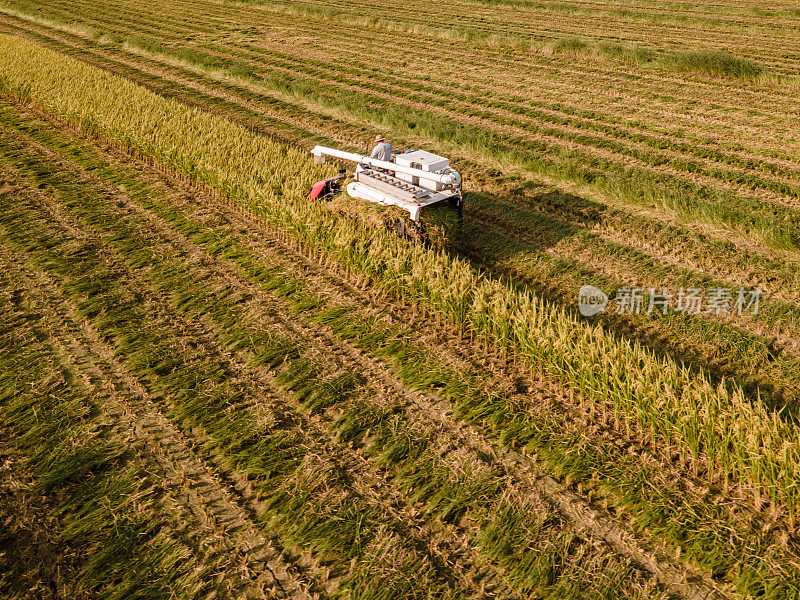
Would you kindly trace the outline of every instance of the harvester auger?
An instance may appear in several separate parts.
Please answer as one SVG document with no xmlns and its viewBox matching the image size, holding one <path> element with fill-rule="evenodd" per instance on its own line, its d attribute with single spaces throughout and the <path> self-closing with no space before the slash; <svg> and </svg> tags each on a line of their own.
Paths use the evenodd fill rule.
<svg viewBox="0 0 800 600">
<path fill-rule="evenodd" d="M 353 178 L 345 188 L 350 197 L 387 207 L 398 207 L 401 211 L 387 212 L 383 219 L 384 225 L 399 236 L 415 239 L 425 244 L 429 243 L 429 233 L 422 218 L 423 213 L 430 216 L 435 210 L 446 206 L 455 214 L 459 228 L 463 214 L 463 201 L 460 173 L 449 166 L 449 159 L 421 150 L 410 150 L 392 155 L 392 161 L 384 161 L 358 154 L 317 145 L 312 151 L 316 164 L 324 163 L 327 156 L 357 163 L 352 175 L 343 170 L 337 176 L 314 183 L 309 198 L 331 200 L 342 191 L 342 184 L 345 179 Z"/>
</svg>

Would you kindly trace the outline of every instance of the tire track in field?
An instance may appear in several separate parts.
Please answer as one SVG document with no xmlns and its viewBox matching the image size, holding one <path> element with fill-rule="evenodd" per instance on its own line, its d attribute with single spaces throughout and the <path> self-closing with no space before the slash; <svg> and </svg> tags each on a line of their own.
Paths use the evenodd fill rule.
<svg viewBox="0 0 800 600">
<path fill-rule="evenodd" d="M 584 501 L 553 480 L 532 469 L 529 461 L 525 461 L 517 455 L 513 467 L 523 473 L 521 479 L 530 485 L 531 489 L 541 490 L 574 522 L 591 536 L 608 543 L 617 553 L 634 558 L 637 563 L 646 567 L 674 590 L 679 589 L 685 597 L 698 598 L 707 596 L 712 598 L 717 592 L 712 588 L 703 588 L 704 584 L 687 575 L 683 569 L 671 564 L 665 556 L 660 556 L 637 542 L 625 529 L 598 511 L 589 508 Z M 472 428 L 462 429 L 454 425 L 448 415 L 453 412 L 446 402 L 434 400 L 423 394 L 412 394 L 384 368 L 362 354 L 359 350 L 339 341 L 331 334 L 318 327 L 305 325 L 299 328 L 295 318 L 279 319 L 279 325 L 295 332 L 300 339 L 313 340 L 324 339 L 323 346 L 335 349 L 343 363 L 351 362 L 356 363 L 375 380 L 401 398 L 405 395 L 413 395 L 413 401 L 420 413 L 429 419 L 431 415 L 438 415 L 432 422 L 473 452 L 491 456 L 495 455 L 491 445 L 486 442 L 481 433 Z M 176 247 L 177 252 L 186 253 L 188 248 Z M 511 467 L 506 459 L 506 468 Z M 255 294 L 259 290 L 249 290 Z"/>
<path fill-rule="evenodd" d="M 132 444 L 141 460 L 157 463 L 164 476 L 164 486 L 172 505 L 170 512 L 177 512 L 182 528 L 207 557 L 232 558 L 237 567 L 233 571 L 240 582 L 236 592 L 246 598 L 312 598 L 307 585 L 298 580 L 254 523 L 251 510 L 242 507 L 241 493 L 219 479 L 215 469 L 192 450 L 194 443 L 181 434 L 163 414 L 149 392 L 114 356 L 113 350 L 76 312 L 71 302 L 47 274 L 24 265 L 19 256 L 0 242 L 0 259 L 26 289 L 26 300 L 34 311 L 42 311 L 50 336 L 49 340 L 64 367 L 80 376 L 89 392 L 102 382 L 102 406 L 110 421 L 114 423 L 123 441 Z M 192 531 L 181 521 L 185 518 L 195 523 L 199 529 Z"/>
</svg>

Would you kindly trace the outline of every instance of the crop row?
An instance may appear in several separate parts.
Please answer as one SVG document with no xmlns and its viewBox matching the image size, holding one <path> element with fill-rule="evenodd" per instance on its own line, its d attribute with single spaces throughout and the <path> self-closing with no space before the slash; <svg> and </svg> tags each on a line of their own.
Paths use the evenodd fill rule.
<svg viewBox="0 0 800 600">
<path fill-rule="evenodd" d="M 779 405 L 794 395 L 792 381 L 796 378 L 789 353 L 775 355 L 771 342 L 762 338 L 763 331 L 751 336 L 747 323 L 743 332 L 737 327 L 723 326 L 681 319 L 672 319 L 669 324 L 659 321 L 662 330 L 655 338 L 651 332 L 652 327 L 645 321 L 629 332 L 649 345 L 676 353 L 683 358 L 699 364 L 713 366 L 714 372 L 739 377 L 742 382 L 759 382 L 764 390 L 770 390 L 779 396 L 768 403 Z M 572 283 L 575 290 L 583 281 L 575 279 L 576 272 L 585 275 L 585 279 L 596 283 L 607 280 L 597 274 L 597 270 L 575 262 L 569 255 L 574 247 L 569 245 L 559 248 L 559 254 L 574 264 L 572 277 L 564 277 L 564 264 L 541 258 L 525 264 L 539 267 L 527 272 L 523 270 L 524 280 L 532 283 L 538 292 L 553 293 L 552 276 L 554 267 L 562 284 L 554 298 L 560 302 L 565 298 L 571 301 Z M 781 304 L 777 302 L 764 309 L 757 323 L 768 323 L 771 328 L 785 329 L 781 323 L 791 316 L 780 314 Z M 527 213 L 524 220 L 514 219 L 504 225 L 516 230 L 528 228 L 526 235 L 537 235 L 536 219 L 530 222 L 531 214 Z M 630 266 L 640 273 L 639 281 L 645 281 L 652 277 L 651 269 L 644 270 L 635 262 Z M 492 244 L 484 259 L 498 265 L 491 249 L 504 244 Z M 696 340 L 696 345 L 688 347 L 679 340 L 685 334 Z M 515 215 L 520 211 L 504 206 L 503 211 Z M 511 272 L 520 274 L 519 261 Z M 761 369 L 748 369 L 749 364 L 759 364 Z M 703 276 L 698 282 L 704 285 L 710 282 Z M 791 328 L 782 332 L 781 336 L 791 335 Z M 612 255 L 600 262 L 618 259 Z M 611 280 L 610 287 L 615 288 L 620 285 Z M 542 265 L 553 265 L 543 272 Z M 625 329 L 630 331 L 631 324 L 626 324 Z M 642 260 L 634 255 L 631 260 Z"/>
<path fill-rule="evenodd" d="M 620 102 L 637 97 L 645 87 L 649 96 L 660 100 L 647 106 L 649 112 L 665 104 L 675 104 L 680 114 L 670 114 L 682 121 L 679 125 L 684 129 L 686 96 L 674 94 L 678 80 L 665 82 L 662 77 L 612 77 L 610 71 L 587 91 L 582 88 L 588 83 L 587 76 L 595 71 L 585 64 L 576 67 L 552 57 L 532 65 L 512 55 L 499 55 L 485 61 L 478 53 L 442 45 L 435 50 L 446 60 L 470 69 L 479 68 L 468 80 L 472 82 L 481 81 L 490 94 L 511 77 L 529 94 L 533 85 L 537 95 L 555 92 L 559 103 L 572 103 L 577 109 L 585 109 L 588 102 L 600 100 L 601 112 L 608 113 L 608 107 L 620 107 Z M 220 5 L 212 4 L 195 9 L 183 5 L 178 9 L 170 4 L 160 5 L 160 28 L 151 24 L 151 14 L 141 14 L 135 4 L 110 11 L 126 18 L 116 19 L 109 14 L 101 21 L 86 20 L 85 11 L 77 12 L 73 6 L 61 6 L 58 11 L 68 18 L 96 24 L 104 32 L 110 23 L 122 33 L 133 24 L 141 32 L 160 39 L 171 31 L 177 33 L 180 40 L 209 38 L 208 23 L 216 25 L 215 31 L 226 31 L 241 18 L 241 13 L 228 7 L 219 15 Z M 780 95 L 769 98 L 770 111 L 764 111 L 763 90 L 755 95 L 740 89 L 728 89 L 721 97 L 719 85 L 710 86 L 708 100 L 721 109 L 720 102 L 726 103 L 724 118 L 717 123 L 727 132 L 734 124 L 734 114 L 741 111 L 744 126 L 751 126 L 762 115 L 776 116 L 776 110 L 789 106 L 788 99 Z M 330 46 L 332 40 L 361 40 L 360 46 L 374 44 L 379 52 L 381 47 L 413 57 L 417 68 L 429 63 L 416 49 L 407 48 L 398 40 L 377 30 L 361 34 L 348 28 L 346 34 L 333 28 L 324 42 L 334 52 L 347 52 L 347 44 Z M 458 78 L 439 70 L 428 72 L 431 83 L 443 79 Z M 278 24 L 303 31 L 304 24 L 290 21 L 281 22 L 278 15 Z M 252 34 L 234 28 L 231 39 L 252 38 Z M 247 13 L 247 26 L 263 12 L 264 7 L 254 7 L 255 13 Z M 644 126 L 651 131 L 653 125 L 663 119 L 650 117 Z M 268 20 L 261 19 L 265 27 L 276 24 L 276 15 L 270 15 Z M 760 133 L 765 134 L 770 124 L 764 122 Z M 705 97 L 695 89 L 692 98 Z M 701 125 L 704 120 L 692 122 L 693 129 Z M 570 99 L 583 96 L 579 105 Z M 750 143 L 740 146 L 743 151 L 754 145 Z M 519 73 L 526 73 L 525 81 L 519 79 Z M 501 77 L 497 76 L 504 68 L 508 71 Z M 548 64 L 556 59 L 559 65 Z M 784 120 L 773 124 L 779 127 Z M 660 93 L 653 97 L 656 88 Z M 758 131 L 748 131 L 749 136 Z M 495 74 L 487 79 L 487 73 Z M 764 140 L 773 139 L 765 135 Z"/>
<path fill-rule="evenodd" d="M 608 107 L 620 107 L 620 93 L 630 96 L 645 89 L 650 97 L 663 81 L 659 78 L 637 78 L 626 87 L 619 87 L 625 80 L 602 79 L 588 91 L 583 89 L 592 70 L 585 65 L 576 68 L 567 64 L 552 65 L 541 61 L 533 66 L 511 56 L 497 56 L 484 63 L 478 54 L 442 45 L 436 48 L 437 53 L 450 62 L 468 68 L 483 67 L 484 72 L 477 71 L 468 81 L 472 84 L 482 81 L 482 91 L 491 96 L 507 85 L 508 77 L 520 72 L 526 73 L 526 79 L 519 87 L 529 97 L 532 86 L 538 95 L 554 91 L 559 98 L 554 104 L 567 104 L 585 112 L 587 100 L 602 99 L 603 113 L 608 113 Z M 151 22 L 151 16 L 139 14 L 133 5 L 118 18 L 107 16 L 101 21 L 89 21 L 102 28 L 114 27 L 115 35 L 126 33 L 132 24 L 140 33 L 162 39 L 171 35 L 176 41 L 221 39 L 219 35 L 210 37 L 202 31 L 211 23 L 224 31 L 241 16 L 233 10 L 220 16 L 213 13 L 220 8 L 216 4 L 193 11 L 190 7 L 182 6 L 179 12 L 166 3 L 160 15 L 160 28 Z M 406 48 L 402 41 L 380 32 L 337 31 L 333 27 L 323 41 L 328 53 L 339 55 L 346 53 L 361 58 L 387 52 L 394 56 L 399 52 L 414 60 L 415 69 L 422 67 L 427 71 L 429 85 L 463 81 L 452 73 L 429 69 L 424 54 L 413 48 Z M 743 111 L 744 125 L 751 126 L 758 121 L 760 114 L 775 116 L 785 99 L 777 97 L 768 101 L 772 109 L 764 113 L 761 102 L 748 101 L 741 90 L 729 90 L 721 98 L 719 86 L 709 89 L 716 104 L 730 100 L 732 104 L 720 124 L 728 131 L 733 125 L 731 112 Z M 660 90 L 657 103 L 650 103 L 649 112 L 665 104 L 678 104 L 683 113 L 686 97 L 675 95 L 675 84 Z M 229 41 L 258 40 L 260 46 L 285 47 L 234 29 L 229 36 Z M 309 34 L 303 23 L 277 20 L 273 14 L 263 26 L 280 25 Z M 74 8 L 64 7 L 60 9 L 66 17 L 87 21 Z M 649 133 L 660 119 L 650 117 L 641 127 Z M 304 48 L 295 48 L 307 59 L 312 52 Z M 578 95 L 587 96 L 577 105 L 572 100 Z M 744 151 L 753 151 L 751 143 L 739 147 Z M 407 68 L 399 66 L 393 71 L 408 72 Z M 500 77 L 504 67 L 514 69 Z M 252 23 L 253 15 L 248 13 L 248 24 Z M 696 121 L 691 124 L 695 128 L 702 124 Z M 743 106 L 752 107 L 744 112 Z M 557 59 L 548 56 L 550 62 Z M 773 124 L 779 127 L 782 121 Z M 680 120 L 686 120 L 682 113 Z"/>
<path fill-rule="evenodd" d="M 464 236 L 467 241 L 458 247 L 463 253 L 520 283 L 524 283 L 544 297 L 568 305 L 572 304 L 577 290 L 588 281 L 612 295 L 633 280 L 638 287 L 675 292 L 680 288 L 737 288 L 731 283 L 655 264 L 649 258 L 618 244 L 606 243 L 591 235 L 581 234 L 557 221 L 517 211 L 518 216 L 525 217 L 524 233 L 499 233 L 492 228 L 494 221 L 471 220 L 465 224 Z M 772 299 L 761 303 L 757 317 L 735 315 L 725 321 L 671 312 L 646 315 L 650 294 L 645 291 L 641 315 L 617 315 L 612 311 L 596 319 L 611 331 L 623 332 L 645 344 L 671 354 L 688 364 L 698 365 L 760 390 L 766 396 L 770 390 L 776 397 L 764 401 L 774 405 L 794 405 L 797 401 L 796 391 L 800 375 L 797 369 L 797 347 L 791 342 L 797 335 L 798 308 Z"/>
<path fill-rule="evenodd" d="M 118 353 L 151 389 L 176 404 L 171 410 L 186 430 L 200 426 L 220 445 L 229 461 L 249 467 L 265 450 L 264 431 L 259 431 L 260 443 L 251 446 L 245 433 L 262 420 L 248 406 L 247 397 L 259 391 L 233 393 L 233 389 L 203 392 L 206 381 L 188 386 L 196 391 L 186 397 L 178 392 L 186 387 L 188 373 L 180 364 L 186 354 L 179 331 L 193 321 L 213 321 L 215 335 L 226 348 L 249 353 L 241 359 L 257 368 L 276 368 L 279 382 L 295 394 L 313 422 L 313 414 L 332 410 L 331 427 L 350 443 L 373 439 L 362 450 L 382 469 L 390 468 L 396 484 L 445 522 L 464 520 L 474 528 L 481 524 L 480 545 L 491 557 L 508 566 L 512 579 L 521 591 L 552 588 L 552 594 L 575 580 L 577 564 L 558 553 L 577 550 L 569 532 L 552 533 L 563 527 L 557 518 L 533 521 L 525 514 L 531 507 L 497 482 L 504 479 L 494 472 L 469 471 L 453 480 L 453 467 L 434 445 L 435 435 L 420 428 L 420 423 L 406 423 L 400 406 L 384 400 L 370 387 L 352 389 L 352 379 L 320 372 L 318 351 L 301 350 L 311 339 L 279 340 L 280 332 L 265 326 L 263 314 L 274 314 L 274 309 L 249 311 L 236 288 L 218 288 L 196 257 L 187 263 L 187 250 L 175 245 L 172 260 L 161 247 L 158 231 L 147 226 L 147 221 L 118 208 L 115 201 L 100 202 L 92 194 L 75 200 L 73 176 L 55 174 L 41 166 L 29 167 L 24 155 L 13 160 L 38 183 L 46 183 L 86 225 L 97 229 L 107 244 L 101 254 L 116 262 L 115 256 L 153 281 L 131 280 L 116 266 L 116 285 L 122 293 L 128 285 L 153 299 L 159 291 L 167 293 L 183 325 L 165 323 L 150 311 L 151 327 L 145 327 L 132 305 L 126 307 L 125 324 L 118 322 L 114 307 L 95 305 L 88 317 L 119 349 Z M 301 481 L 290 491 L 261 484 L 258 469 L 245 471 L 252 484 L 266 500 L 270 528 L 326 557 L 347 551 L 360 557 L 359 569 L 350 573 L 348 580 L 357 590 L 370 587 L 370 569 L 378 569 L 370 540 L 381 531 L 401 535 L 384 513 L 381 517 L 382 531 L 368 505 L 325 507 L 323 501 L 338 497 L 334 490 L 335 480 L 325 478 L 326 491 L 318 484 L 319 472 L 293 471 Z M 168 200 L 157 204 L 216 257 L 223 255 L 243 259 L 242 252 L 214 230 L 204 229 L 178 215 Z M 249 262 L 249 269 L 264 288 L 286 296 L 302 284 L 259 262 Z M 614 596 L 631 571 L 619 571 L 613 560 L 600 559 L 606 576 L 586 585 L 596 592 Z M 537 535 L 523 542 L 540 548 L 539 553 L 516 564 L 506 535 L 515 530 L 508 520 Z M 216 380 L 220 362 L 203 346 L 190 364 L 200 376 Z M 427 568 L 416 580 L 397 582 L 396 595 L 411 586 L 430 590 L 438 577 Z M 30 225 L 26 230 L 31 245 L 38 245 L 42 239 L 58 240 L 52 229 L 39 233 Z M 315 455 L 337 457 L 336 448 L 316 449 L 307 441 L 294 438 L 292 446 L 306 447 Z M 116 178 L 111 169 L 92 163 L 93 170 L 133 190 L 137 182 Z M 170 353 L 149 336 L 163 335 L 175 328 Z M 330 309 L 321 311 L 329 320 L 351 321 L 346 314 Z M 274 511 L 294 511 L 291 525 L 275 517 Z M 543 542 L 546 534 L 564 542 L 564 549 Z M 138 189 L 135 197 L 154 203 L 148 190 Z M 320 302 L 312 297 L 297 303 L 307 310 Z M 128 322 L 140 334 L 134 338 L 124 330 Z M 395 559 L 403 555 L 403 549 L 390 544 Z M 284 420 L 293 412 L 290 405 L 279 411 Z M 352 472 L 356 480 L 369 481 L 368 474 Z M 420 514 L 415 516 L 417 527 L 425 522 Z M 144 355 L 132 348 L 153 348 Z M 464 456 L 459 452 L 460 469 L 465 468 Z M 151 351 L 161 358 L 157 361 L 147 358 Z M 392 514 L 402 506 L 394 499 Z M 10 155 L 22 152 L 11 144 Z M 195 342 L 209 335 L 191 335 Z M 303 515 L 318 515 L 313 523 Z M 230 435 L 237 435 L 237 444 L 231 444 Z M 312 507 L 299 508 L 300 499 Z M 304 468 L 331 466 L 315 463 Z M 355 543 L 352 527 L 358 523 Z M 300 429 L 314 429 L 307 422 Z M 588 566 L 595 558 L 585 557 Z"/>
<path fill-rule="evenodd" d="M 727 277 L 743 278 L 739 271 L 742 262 L 738 257 L 747 256 L 747 262 L 762 265 L 758 272 L 764 281 L 773 282 L 787 280 L 786 290 L 794 289 L 793 280 L 795 270 L 760 256 L 743 246 L 737 247 L 730 241 L 704 242 L 702 234 L 628 214 L 621 213 L 617 210 L 597 205 L 604 211 L 603 218 L 614 230 L 633 232 L 634 236 L 626 236 L 632 243 L 641 240 L 654 244 L 661 248 L 674 248 L 674 253 L 680 257 L 687 242 L 692 250 L 692 262 L 700 262 L 706 271 L 711 267 L 717 268 L 726 265 Z M 183 86 L 167 85 L 165 80 L 154 78 L 143 71 L 122 70 L 125 74 L 172 95 L 185 98 L 189 102 L 216 106 L 253 128 L 276 133 L 289 139 L 309 139 L 309 143 L 351 140 L 360 135 L 369 135 L 361 128 L 350 126 L 354 132 L 338 138 L 332 130 L 333 121 L 330 117 L 313 125 L 314 131 L 300 129 L 285 121 L 278 121 L 267 112 L 277 115 L 285 114 L 287 118 L 310 123 L 314 122 L 311 115 L 294 112 L 292 105 L 258 96 L 242 87 L 235 89 L 224 83 L 217 83 L 218 89 L 236 93 L 241 100 L 236 104 L 208 96 L 202 96 L 202 101 L 189 94 L 187 74 L 183 73 L 180 80 Z M 559 201 L 556 207 L 558 217 L 585 224 L 585 214 L 579 205 L 577 213 L 566 212 L 570 207 Z M 540 207 L 548 212 L 552 208 L 546 203 Z M 118 70 L 124 66 L 118 62 L 113 65 Z M 257 107 L 260 112 L 253 112 L 250 106 Z M 320 136 L 322 131 L 327 131 L 328 136 Z M 748 273 L 745 278 L 749 280 L 753 277 Z M 139 64 L 145 63 L 145 59 L 140 59 Z M 737 256 L 733 263 L 730 256 Z"/>
<path fill-rule="evenodd" d="M 636 425 L 699 456 L 709 457 L 713 472 L 728 472 L 763 487 L 793 515 L 794 508 L 795 452 L 793 427 L 749 402 L 737 388 L 711 385 L 706 378 L 583 323 L 532 295 L 485 278 L 460 260 L 409 247 L 363 225 L 330 217 L 326 210 L 300 201 L 302 191 L 289 195 L 290 187 L 316 175 L 307 158 L 219 119 L 146 92 L 131 83 L 46 50 L 7 37 L 3 38 L 4 88 L 8 93 L 27 86 L 28 95 L 50 110 L 120 142 L 243 201 L 268 222 L 294 236 L 300 243 L 337 261 L 343 269 L 353 271 L 377 287 L 421 303 L 462 330 L 484 336 L 554 376 L 589 406 L 606 406 L 623 426 Z"/>
<path fill-rule="evenodd" d="M 717 114 L 718 124 L 729 127 L 740 126 L 745 129 L 767 116 L 778 126 L 778 113 L 757 103 L 766 96 L 770 96 L 770 107 L 777 109 L 789 106 L 789 99 L 781 96 L 778 90 L 761 89 L 755 90 L 713 82 L 689 82 L 660 73 L 652 75 L 615 70 L 559 56 L 529 57 L 506 53 L 477 52 L 444 47 L 432 42 L 443 58 L 464 69 L 465 81 L 483 81 L 488 88 L 507 85 L 512 81 L 518 89 L 537 96 L 545 94 L 561 98 L 557 101 L 575 104 L 580 109 L 593 100 L 605 112 L 617 112 L 622 108 L 634 109 L 640 114 L 642 91 L 655 102 L 648 102 L 647 112 L 658 111 L 664 106 L 673 106 L 680 114 L 674 114 L 685 128 L 688 86 L 692 86 L 690 100 L 707 100 L 712 114 L 722 108 L 725 114 Z M 368 28 L 364 33 L 351 32 L 355 38 L 364 41 L 377 36 L 376 45 L 402 46 L 402 40 L 377 28 Z M 457 78 L 459 72 L 436 71 L 419 53 L 411 49 L 408 56 L 416 58 L 414 66 L 426 68 L 433 81 L 443 78 Z M 654 125 L 664 119 L 651 116 L 645 120 Z M 700 122 L 692 122 L 692 129 L 704 124 Z M 263 39 L 262 44 L 280 47 Z M 230 12 L 230 19 L 236 19 L 235 11 Z M 296 25 L 291 29 L 301 29 L 303 25 Z M 749 136 L 759 132 L 749 131 Z"/>
<path fill-rule="evenodd" d="M 488 420 L 509 444 L 525 443 L 533 451 L 544 454 L 557 470 L 566 471 L 570 477 L 588 483 L 599 473 L 617 489 L 623 490 L 628 504 L 639 494 L 646 494 L 649 501 L 657 501 L 662 506 L 671 505 L 670 511 L 676 511 L 675 520 L 667 527 L 662 517 L 645 511 L 638 518 L 651 527 L 658 527 L 669 536 L 676 536 L 686 523 L 695 522 L 699 531 L 682 540 L 682 545 L 702 547 L 701 563 L 723 571 L 729 570 L 732 551 L 712 533 L 720 528 L 737 530 L 744 536 L 754 535 L 741 530 L 741 524 L 721 526 L 719 518 L 731 519 L 718 514 L 703 503 L 692 508 L 698 518 L 694 522 L 681 506 L 687 496 L 677 490 L 655 489 L 642 483 L 653 480 L 654 474 L 636 474 L 643 466 L 636 464 L 631 455 L 622 455 L 610 449 L 607 444 L 587 447 L 582 443 L 581 458 L 564 451 L 585 434 L 585 429 L 565 432 L 563 421 L 537 417 L 532 406 L 509 416 L 507 402 L 491 395 L 480 381 L 486 375 L 478 372 L 466 382 L 463 374 L 449 373 L 450 359 L 437 358 L 436 352 L 424 356 L 410 340 L 414 334 L 404 331 L 383 331 L 379 322 L 368 316 L 353 319 L 353 312 L 361 309 L 346 305 L 331 305 L 332 299 L 342 295 L 332 292 L 327 299 L 306 290 L 308 281 L 297 279 L 273 258 L 260 260 L 247 254 L 251 243 L 246 239 L 234 243 L 229 236 L 241 228 L 235 226 L 207 229 L 200 223 L 188 219 L 169 201 L 160 200 L 150 189 L 138 188 L 135 194 L 136 199 L 206 247 L 213 258 L 233 261 L 252 277 L 289 298 L 302 314 L 310 314 L 339 330 L 341 335 L 353 340 L 366 351 L 392 355 L 403 366 L 405 383 L 423 387 L 433 379 L 440 385 L 445 385 L 448 398 L 481 422 Z M 225 318 L 225 305 L 232 302 L 234 306 L 241 307 L 235 300 L 236 294 L 228 292 L 221 302 L 219 293 L 213 306 L 203 304 L 209 294 L 199 291 L 192 294 L 172 288 L 177 298 L 192 298 L 187 303 L 180 299 L 179 310 L 188 311 L 188 319 L 209 315 L 220 322 L 223 329 L 229 331 L 233 323 L 246 327 L 249 320 L 240 312 Z M 147 244 L 128 223 L 130 216 L 104 215 L 90 219 L 102 227 L 114 230 L 125 226 L 124 234 L 115 234 L 110 238 L 133 248 L 147 247 L 163 256 L 152 236 Z M 347 438 L 366 436 L 365 411 L 384 414 L 386 410 L 379 405 L 366 409 L 375 402 L 367 394 L 351 399 L 359 407 L 357 414 L 339 418 L 347 427 Z M 121 184 L 130 191 L 136 186 L 109 167 L 100 167 L 92 156 L 80 158 L 96 175 L 106 178 L 112 191 Z M 46 172 L 44 178 L 35 180 L 34 187 L 45 182 L 67 197 L 75 196 L 65 191 L 77 177 L 65 175 L 61 181 Z M 422 439 L 429 439 L 430 434 L 423 434 L 418 421 L 402 425 L 398 406 L 393 410 L 392 431 L 418 431 Z M 253 331 L 239 337 L 226 333 L 228 347 L 251 348 L 258 338 Z M 762 555 L 757 562 L 748 562 L 746 568 L 756 585 L 765 585 L 765 574 L 759 564 L 766 559 Z M 331 398 L 304 401 L 312 411 L 328 408 Z M 38 125 L 25 131 L 39 139 L 47 136 Z M 381 439 L 380 425 L 367 418 L 369 429 Z M 198 274 L 197 265 L 192 265 L 193 280 L 211 281 L 208 276 Z M 409 455 L 400 453 L 406 470 L 412 470 Z M 79 212 L 89 210 L 85 205 L 70 203 Z M 180 256 L 187 253 L 178 246 L 171 253 Z M 766 577 L 775 581 L 768 586 L 780 585 L 781 577 Z M 423 485 L 420 474 L 415 472 L 413 482 Z M 143 260 L 132 256 L 131 261 L 141 268 Z M 427 464 L 437 458 L 426 454 L 423 459 Z M 422 370 L 409 369 L 409 365 L 426 365 Z M 274 315 L 275 309 L 256 311 Z M 351 429 L 361 423 L 362 431 Z M 638 502 L 644 505 L 648 502 L 642 498 Z M 142 282 L 135 287 L 142 290 Z"/>
<path fill-rule="evenodd" d="M 26 460 L 26 466 L 33 472 L 38 490 L 51 498 L 59 488 L 56 505 L 60 542 L 69 546 L 77 572 L 65 574 L 76 578 L 67 584 L 75 597 L 83 597 L 87 590 L 105 589 L 107 594 L 134 589 L 138 596 L 173 594 L 177 597 L 203 596 L 203 579 L 212 575 L 200 566 L 183 545 L 170 533 L 176 525 L 159 516 L 154 486 L 147 490 L 148 482 L 158 481 L 158 474 L 123 459 L 124 448 L 112 446 L 97 438 L 99 422 L 88 417 L 92 410 L 85 396 L 72 390 L 53 368 L 55 359 L 45 344 L 35 339 L 36 331 L 26 328 L 26 316 L 4 306 L 3 315 L 4 338 L 14 339 L 15 345 L 4 350 L 2 378 L 3 392 L 2 412 L 4 420 L 14 423 L 13 438 Z M 23 591 L 4 588 L 4 597 L 14 597 Z M 27 330 L 32 340 L 23 343 L 19 336 Z M 134 543 L 140 549 L 134 553 L 129 552 Z"/>
</svg>

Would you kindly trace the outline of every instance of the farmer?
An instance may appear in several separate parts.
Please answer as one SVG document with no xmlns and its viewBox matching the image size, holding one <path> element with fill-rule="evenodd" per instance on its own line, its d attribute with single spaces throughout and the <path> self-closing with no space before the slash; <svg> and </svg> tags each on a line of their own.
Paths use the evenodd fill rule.
<svg viewBox="0 0 800 600">
<path fill-rule="evenodd" d="M 382 135 L 377 135 L 374 141 L 376 144 L 372 151 L 370 157 L 376 159 L 384 161 L 390 161 L 392 152 L 391 146 Z"/>
</svg>

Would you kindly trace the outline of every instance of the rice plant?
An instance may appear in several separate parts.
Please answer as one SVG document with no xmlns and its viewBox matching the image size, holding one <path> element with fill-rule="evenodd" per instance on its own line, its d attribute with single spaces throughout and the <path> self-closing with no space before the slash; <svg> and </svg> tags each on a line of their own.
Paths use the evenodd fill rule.
<svg viewBox="0 0 800 600">
<path fill-rule="evenodd" d="M 88 134 L 106 138 L 140 156 L 147 157 L 247 207 L 273 226 L 286 232 L 298 244 L 337 261 L 340 268 L 361 278 L 364 282 L 417 303 L 462 331 L 469 331 L 499 345 L 534 368 L 551 374 L 585 403 L 609 411 L 617 427 L 627 430 L 642 428 L 708 461 L 710 473 L 725 471 L 735 477 L 754 482 L 794 514 L 800 492 L 797 488 L 799 449 L 796 426 L 781 421 L 733 383 L 716 384 L 705 374 L 688 371 L 679 362 L 659 356 L 586 323 L 531 294 L 485 276 L 462 260 L 410 246 L 360 222 L 337 218 L 324 207 L 307 203 L 304 194 L 310 183 L 331 171 L 313 165 L 309 157 L 298 150 L 256 135 L 225 120 L 156 95 L 126 80 L 16 38 L 0 37 L 0 84 L 5 93 L 14 95 L 24 85 L 29 99 Z"/>
</svg>

